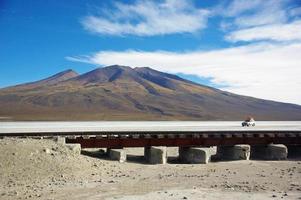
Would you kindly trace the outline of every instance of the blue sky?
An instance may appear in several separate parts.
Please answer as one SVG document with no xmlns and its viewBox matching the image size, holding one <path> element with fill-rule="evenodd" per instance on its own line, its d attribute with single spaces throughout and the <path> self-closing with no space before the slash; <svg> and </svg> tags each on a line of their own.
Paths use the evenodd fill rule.
<svg viewBox="0 0 301 200">
<path fill-rule="evenodd" d="M 210 0 L 198 1 L 171 0 L 153 1 L 132 0 L 128 1 L 67 1 L 37 0 L 33 1 L 1 0 L 0 5 L 0 87 L 37 80 L 70 68 L 82 73 L 86 72 L 100 66 L 115 64 L 134 66 L 148 66 L 158 70 L 181 75 L 186 78 L 223 89 L 235 93 L 286 102 L 301 104 L 301 93 L 296 93 L 297 90 L 301 91 L 301 64 L 300 60 L 301 50 L 301 0 L 256 0 L 252 1 L 232 0 L 214 1 Z"/>
</svg>

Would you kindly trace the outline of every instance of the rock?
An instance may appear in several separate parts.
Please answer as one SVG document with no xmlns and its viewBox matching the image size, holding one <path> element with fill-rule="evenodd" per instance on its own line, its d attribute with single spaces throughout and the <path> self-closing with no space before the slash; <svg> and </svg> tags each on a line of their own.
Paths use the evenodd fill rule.
<svg viewBox="0 0 301 200">
<path fill-rule="evenodd" d="M 51 152 L 51 150 L 47 148 L 45 150 L 44 148 L 44 152 L 47 154 L 50 154 Z"/>
</svg>

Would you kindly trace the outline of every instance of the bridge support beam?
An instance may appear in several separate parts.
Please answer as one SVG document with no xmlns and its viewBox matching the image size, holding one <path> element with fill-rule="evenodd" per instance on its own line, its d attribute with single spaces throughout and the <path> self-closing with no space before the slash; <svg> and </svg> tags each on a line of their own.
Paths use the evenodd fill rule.
<svg viewBox="0 0 301 200">
<path fill-rule="evenodd" d="M 184 163 L 199 164 L 206 164 L 211 160 L 211 156 L 216 154 L 216 149 L 214 148 L 207 148 L 189 147 L 179 147 L 179 160 Z"/>
<path fill-rule="evenodd" d="M 116 160 L 122 163 L 126 161 L 127 157 L 126 151 L 123 149 L 107 149 L 107 153 L 110 159 L 112 160 Z"/>
<path fill-rule="evenodd" d="M 82 154 L 81 153 L 81 144 L 66 144 L 65 146 L 75 154 L 78 155 Z"/>
<path fill-rule="evenodd" d="M 218 146 L 217 149 L 217 155 L 219 159 L 224 160 L 249 160 L 250 156 L 250 145 L 234 145 L 232 146 Z"/>
<path fill-rule="evenodd" d="M 251 157 L 254 159 L 275 160 L 283 160 L 287 159 L 288 151 L 287 147 L 285 145 L 281 144 L 269 144 L 267 145 L 258 145 L 252 146 Z"/>
<path fill-rule="evenodd" d="M 301 145 L 287 145 L 288 151 L 288 157 L 291 158 L 301 158 Z"/>
<path fill-rule="evenodd" d="M 55 140 L 59 145 L 65 145 L 66 144 L 66 140 L 65 137 L 61 136 L 57 136 L 56 135 Z"/>
<path fill-rule="evenodd" d="M 144 156 L 146 161 L 151 164 L 166 164 L 167 162 L 167 147 L 163 146 L 156 147 L 152 146 L 150 147 L 145 147 L 144 150 Z"/>
</svg>

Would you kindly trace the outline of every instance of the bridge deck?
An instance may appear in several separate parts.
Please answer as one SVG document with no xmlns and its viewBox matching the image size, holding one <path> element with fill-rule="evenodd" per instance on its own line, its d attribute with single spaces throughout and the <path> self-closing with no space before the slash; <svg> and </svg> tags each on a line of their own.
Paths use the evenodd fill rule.
<svg viewBox="0 0 301 200">
<path fill-rule="evenodd" d="M 9 136 L 7 137 L 22 136 L 66 136 L 66 143 L 80 143 L 83 148 L 89 148 L 102 147 L 111 148 L 134 147 L 157 146 L 208 146 L 223 145 L 246 144 L 260 145 L 274 143 L 292 145 L 301 145 L 301 122 L 269 122 L 265 121 L 257 122 L 255 127 L 241 127 L 241 122 L 237 121 L 232 121 L 226 122 L 222 121 L 216 122 L 179 121 L 133 122 L 118 122 L 113 122 L 0 122 L 0 137 Z"/>
<path fill-rule="evenodd" d="M 94 122 L 0 122 L 0 136 L 19 135 L 69 135 L 110 134 L 129 134 L 158 133 L 162 134 L 167 133 L 209 133 L 207 134 L 216 133 L 231 132 L 235 133 L 262 132 L 301 132 L 301 121 L 257 121 L 255 127 L 241 127 L 241 121 L 164 121 L 113 121 L 115 122 L 104 121 Z"/>
</svg>

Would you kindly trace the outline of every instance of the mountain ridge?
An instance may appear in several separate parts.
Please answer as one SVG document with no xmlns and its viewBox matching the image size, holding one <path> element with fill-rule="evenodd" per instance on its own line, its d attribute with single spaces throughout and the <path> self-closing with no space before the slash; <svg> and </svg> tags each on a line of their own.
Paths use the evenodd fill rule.
<svg viewBox="0 0 301 200">
<path fill-rule="evenodd" d="M 158 71 L 148 67 L 138 68 L 132 68 L 127 66 L 113 65 L 112 66 L 97 68 L 89 72 L 83 74 L 79 74 L 72 70 L 66 70 L 42 80 L 26 84 L 0 89 L 0 116 L 9 116 L 16 120 L 242 120 L 246 115 L 251 115 L 260 120 L 301 120 L 301 106 L 294 104 L 283 103 L 234 94 L 214 88 L 189 81 L 178 76 Z"/>
<path fill-rule="evenodd" d="M 67 69 L 67 70 L 62 71 L 55 74 L 46 78 L 36 81 L 20 84 L 14 86 L 10 86 L 2 89 L 12 88 L 16 88 L 21 87 L 21 88 L 25 87 L 29 87 L 32 88 L 41 86 L 52 85 L 56 84 L 60 82 L 68 80 L 75 77 L 79 75 L 77 72 L 71 69 Z"/>
</svg>

